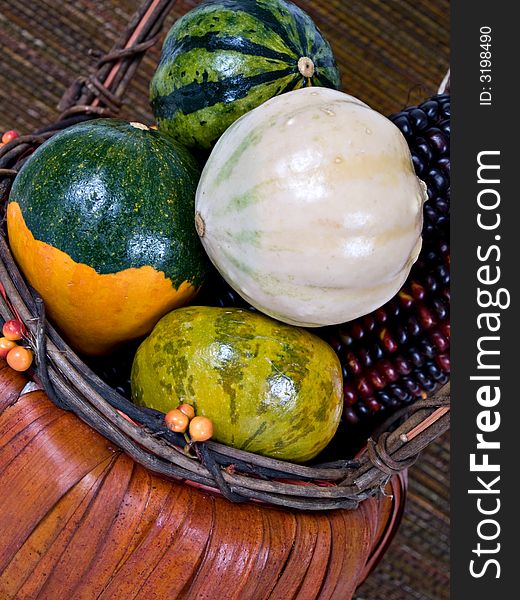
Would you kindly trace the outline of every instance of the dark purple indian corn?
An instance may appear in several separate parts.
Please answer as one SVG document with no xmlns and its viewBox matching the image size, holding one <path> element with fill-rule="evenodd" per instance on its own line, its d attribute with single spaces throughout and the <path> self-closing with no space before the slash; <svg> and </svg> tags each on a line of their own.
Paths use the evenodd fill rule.
<svg viewBox="0 0 520 600">
<path fill-rule="evenodd" d="M 450 203 L 450 95 L 444 94 L 435 96 L 417 107 L 411 107 L 389 117 L 408 141 L 417 175 L 425 182 L 428 188 L 428 199 L 424 207 L 423 248 L 418 261 L 413 267 L 405 285 L 395 297 L 373 313 L 341 326 L 324 330 L 325 336 L 337 353 L 343 366 L 345 407 L 344 418 L 347 423 L 365 425 L 371 420 L 380 420 L 381 413 L 388 413 L 429 394 L 448 381 L 450 370 L 450 328 L 449 313 L 450 287 L 449 211 Z"/>
<path fill-rule="evenodd" d="M 382 307 L 371 314 L 336 328 L 327 328 L 325 336 L 336 351 L 343 366 L 345 405 L 344 418 L 348 423 L 355 424 L 375 418 L 376 413 L 388 413 L 430 393 L 448 381 L 450 370 L 450 323 L 449 319 L 450 279 L 449 222 L 450 190 L 450 96 L 446 94 L 436 96 L 416 107 L 412 107 L 389 116 L 408 141 L 417 175 L 425 182 L 428 188 L 428 199 L 424 208 L 423 247 L 418 261 L 413 267 L 407 282 L 397 295 Z"/>
</svg>

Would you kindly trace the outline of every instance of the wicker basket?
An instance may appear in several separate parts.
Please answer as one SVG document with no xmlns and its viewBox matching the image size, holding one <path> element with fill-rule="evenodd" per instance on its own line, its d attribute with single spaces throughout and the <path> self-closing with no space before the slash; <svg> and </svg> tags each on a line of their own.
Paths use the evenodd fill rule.
<svg viewBox="0 0 520 600">
<path fill-rule="evenodd" d="M 4 319 L 19 318 L 26 324 L 28 341 L 37 354 L 35 380 L 58 406 L 73 412 L 107 439 L 121 448 L 136 461 L 155 473 L 218 492 L 233 503 L 251 500 L 303 510 L 353 509 L 363 500 L 381 492 L 393 475 L 405 469 L 415 461 L 419 452 L 449 427 L 449 391 L 446 387 L 435 395 L 427 394 L 422 390 L 417 394 L 421 399 L 401 409 L 379 424 L 379 434 L 373 434 L 355 460 L 347 458 L 313 466 L 304 466 L 270 459 L 211 442 L 195 444 L 191 455 L 184 452 L 185 438 L 166 429 L 161 413 L 136 407 L 104 381 L 71 350 L 46 320 L 44 303 L 26 284 L 11 256 L 6 240 L 0 237 L 0 280 L 3 292 L 0 303 L 0 314 Z M 0 192 L 3 203 L 7 199 L 12 181 L 22 163 L 34 149 L 57 131 L 83 120 L 117 114 L 124 94 L 144 52 L 155 43 L 164 20 L 173 3 L 169 0 L 147 0 L 111 52 L 99 60 L 96 72 L 75 82 L 65 95 L 60 105 L 62 113 L 55 124 L 13 141 L 0 149 Z"/>
</svg>

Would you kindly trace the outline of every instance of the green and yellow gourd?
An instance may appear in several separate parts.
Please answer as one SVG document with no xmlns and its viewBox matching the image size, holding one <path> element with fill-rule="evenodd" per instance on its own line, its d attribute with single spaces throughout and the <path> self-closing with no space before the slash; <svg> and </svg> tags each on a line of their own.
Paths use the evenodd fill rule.
<svg viewBox="0 0 520 600">
<path fill-rule="evenodd" d="M 338 427 L 342 408 L 342 371 L 337 357 L 328 344 L 305 330 L 285 325 L 262 315 L 243 310 L 208 307 L 187 307 L 173 311 L 161 319 L 151 334 L 139 347 L 133 365 L 131 378 L 133 399 L 138 404 L 166 412 L 185 402 L 193 405 L 197 415 L 209 416 L 214 426 L 214 439 L 237 448 L 277 458 L 304 462 L 314 457 L 328 444 Z"/>
<path fill-rule="evenodd" d="M 94 355 L 108 352 L 121 343 L 147 334 L 165 313 L 188 302 L 200 288 L 206 269 L 206 259 L 193 225 L 194 196 L 200 169 L 189 153 L 165 135 L 140 124 L 108 119 L 102 119 L 80 124 L 58 133 L 39 148 L 22 168 L 13 185 L 7 211 L 8 234 L 12 253 L 29 282 L 43 298 L 49 316 L 73 347 L 80 352 Z"/>
<path fill-rule="evenodd" d="M 174 24 L 165 41 L 159 66 L 152 80 L 150 90 L 152 108 L 160 129 L 173 136 L 189 147 L 208 149 L 237 118 L 274 96 L 310 85 L 339 89 L 340 78 L 331 48 L 308 15 L 291 2 L 284 0 L 217 0 L 203 3 L 185 15 Z"/>
</svg>

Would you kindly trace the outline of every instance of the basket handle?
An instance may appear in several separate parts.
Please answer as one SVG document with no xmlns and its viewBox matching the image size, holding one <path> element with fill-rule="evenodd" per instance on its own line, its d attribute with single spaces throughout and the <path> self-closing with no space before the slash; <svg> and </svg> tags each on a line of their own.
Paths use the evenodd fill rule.
<svg viewBox="0 0 520 600">
<path fill-rule="evenodd" d="M 134 16 L 111 50 L 97 61 L 97 70 L 86 77 L 79 77 L 67 90 L 59 102 L 60 121 L 78 113 L 94 114 L 105 116 L 117 114 L 122 104 L 122 98 L 146 51 L 158 41 L 165 20 L 176 0 L 146 0 Z"/>
</svg>

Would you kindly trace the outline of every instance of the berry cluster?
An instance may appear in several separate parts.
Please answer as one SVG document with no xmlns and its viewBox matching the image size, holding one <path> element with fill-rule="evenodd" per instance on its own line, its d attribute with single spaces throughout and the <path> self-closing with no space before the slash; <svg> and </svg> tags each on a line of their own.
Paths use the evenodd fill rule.
<svg viewBox="0 0 520 600">
<path fill-rule="evenodd" d="M 192 442 L 199 441 L 205 441 L 211 438 L 213 434 L 213 425 L 211 420 L 204 416 L 196 416 L 194 409 L 190 404 L 181 404 L 176 408 L 169 411 L 164 418 L 166 426 L 174 432 L 184 433 L 189 429 L 189 438 Z"/>
<path fill-rule="evenodd" d="M 2 330 L 3 337 L 0 337 L 0 358 L 5 359 L 10 367 L 15 370 L 22 372 L 29 369 L 33 361 L 33 352 L 28 348 L 21 346 L 17 343 L 23 339 L 23 327 L 22 322 L 16 319 L 6 321 L 3 325 Z"/>
</svg>

